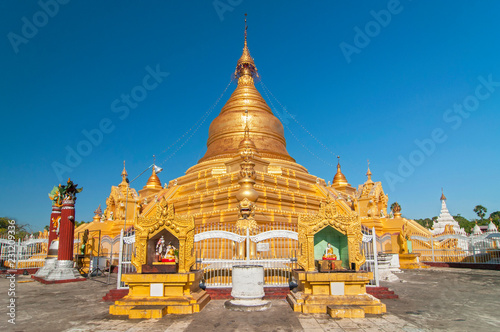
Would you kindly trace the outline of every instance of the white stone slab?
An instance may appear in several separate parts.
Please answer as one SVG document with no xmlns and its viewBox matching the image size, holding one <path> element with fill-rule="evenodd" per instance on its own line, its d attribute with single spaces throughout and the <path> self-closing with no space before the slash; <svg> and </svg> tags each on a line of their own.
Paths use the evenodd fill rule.
<svg viewBox="0 0 500 332">
<path fill-rule="evenodd" d="M 150 286 L 150 296 L 153 297 L 163 297 L 164 295 L 164 287 L 163 283 L 151 283 Z"/>
<path fill-rule="evenodd" d="M 331 282 L 330 285 L 331 291 L 331 295 L 345 295 L 344 291 L 345 287 L 344 282 Z"/>
</svg>

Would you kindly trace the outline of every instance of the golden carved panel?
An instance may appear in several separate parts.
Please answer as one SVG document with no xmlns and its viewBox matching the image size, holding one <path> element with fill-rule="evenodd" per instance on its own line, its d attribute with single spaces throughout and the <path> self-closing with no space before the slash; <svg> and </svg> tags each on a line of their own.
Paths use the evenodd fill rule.
<svg viewBox="0 0 500 332">
<path fill-rule="evenodd" d="M 348 237 L 348 245 L 349 259 L 350 263 L 355 263 L 355 269 L 358 270 L 365 261 L 365 257 L 361 250 L 362 237 L 361 226 L 361 221 L 359 217 L 355 212 L 351 210 L 345 202 L 338 200 L 332 201 L 328 198 L 326 202 L 321 202 L 320 209 L 317 214 L 303 214 L 298 217 L 298 233 L 299 245 L 301 249 L 298 259 L 298 264 L 306 271 L 315 271 L 314 256 L 314 235 L 326 227 L 330 226 Z"/>
<path fill-rule="evenodd" d="M 147 263 L 147 246 L 148 240 L 163 230 L 167 230 L 179 240 L 179 273 L 184 273 L 188 272 L 195 262 L 194 251 L 194 229 L 195 225 L 193 216 L 187 215 L 176 215 L 173 204 L 168 204 L 164 197 L 156 207 L 156 214 L 152 217 L 139 217 L 136 222 L 135 226 L 136 246 L 136 250 L 135 254 L 132 258 L 132 263 L 136 268 L 138 273 L 142 273 L 142 265 Z"/>
</svg>

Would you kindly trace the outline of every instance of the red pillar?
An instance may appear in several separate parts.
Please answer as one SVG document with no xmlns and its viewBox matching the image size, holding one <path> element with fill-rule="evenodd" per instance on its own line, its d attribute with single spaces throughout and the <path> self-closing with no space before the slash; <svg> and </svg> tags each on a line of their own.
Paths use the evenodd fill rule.
<svg viewBox="0 0 500 332">
<path fill-rule="evenodd" d="M 59 206 L 53 205 L 52 207 L 52 211 L 50 219 L 49 227 L 49 231 L 48 244 L 49 248 L 53 240 L 57 239 L 58 234 L 57 234 L 60 223 L 61 215 L 61 207 Z"/>
<path fill-rule="evenodd" d="M 74 200 L 70 198 L 67 198 L 63 200 L 61 215 L 59 235 L 58 261 L 64 261 L 73 260 L 74 238 L 75 215 Z"/>
</svg>

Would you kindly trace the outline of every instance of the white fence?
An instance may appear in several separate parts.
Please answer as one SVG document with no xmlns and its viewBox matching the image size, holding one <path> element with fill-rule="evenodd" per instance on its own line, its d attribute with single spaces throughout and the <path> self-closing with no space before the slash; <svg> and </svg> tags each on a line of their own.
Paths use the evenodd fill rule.
<svg viewBox="0 0 500 332">
<path fill-rule="evenodd" d="M 433 236 L 411 235 L 412 245 L 414 253 L 421 253 L 420 260 L 430 262 L 454 262 L 484 264 L 500 264 L 500 233 L 496 232 L 492 233 L 485 233 L 475 236 L 473 235 L 467 236 L 459 234 L 448 234 Z"/>
<path fill-rule="evenodd" d="M 262 225 L 246 234 L 246 230 L 238 229 L 235 225 L 216 223 L 210 223 L 196 227 L 194 242 L 196 260 L 195 269 L 204 271 L 205 283 L 207 287 L 230 287 L 232 283 L 232 267 L 240 265 L 260 265 L 264 267 L 265 273 L 265 286 L 288 286 L 293 268 L 297 268 L 297 261 L 298 241 L 297 226 L 289 223 L 273 223 Z M 378 240 L 373 230 L 363 227 L 363 251 L 366 257 L 366 263 L 360 268 L 365 271 L 370 271 L 374 273 L 374 279 L 370 280 L 371 285 L 379 285 L 378 260 L 378 253 L 383 248 L 384 238 Z M 119 255 L 117 289 L 129 288 L 120 281 L 122 274 L 131 273 L 136 273 L 136 269 L 131 263 L 132 255 L 134 254 L 135 234 L 132 229 L 120 235 L 120 249 L 121 255 Z"/>
<path fill-rule="evenodd" d="M 363 253 L 365 256 L 366 261 L 360 268 L 360 270 L 369 272 L 373 272 L 373 279 L 370 280 L 369 285 L 379 287 L 379 285 L 378 255 L 381 251 L 382 245 L 381 241 L 377 241 L 377 236 L 374 228 L 370 229 L 362 225 L 362 231 L 363 235 L 362 246 Z"/>
<path fill-rule="evenodd" d="M 45 238 L 35 238 L 31 236 L 30 238 L 25 238 L 24 240 L 18 239 L 17 241 L 4 238 L 0 238 L 0 268 L 5 269 L 19 269 L 38 268 L 44 266 L 47 253 L 47 246 L 48 240 Z"/>
<path fill-rule="evenodd" d="M 208 287 L 228 287 L 232 285 L 232 267 L 239 265 L 260 265 L 264 267 L 265 279 L 265 286 L 288 286 L 292 270 L 297 267 L 297 258 L 298 242 L 297 225 L 276 222 L 259 226 L 258 228 L 248 231 L 236 228 L 236 226 L 217 223 L 208 224 L 197 227 L 195 237 L 196 269 L 203 269 L 205 282 Z"/>
<path fill-rule="evenodd" d="M 132 227 L 125 232 L 122 229 L 120 236 L 120 243 L 118 268 L 117 285 L 117 289 L 129 289 L 121 280 L 121 275 L 124 274 L 136 273 L 136 267 L 131 263 L 132 257 L 135 253 L 135 231 Z"/>
</svg>

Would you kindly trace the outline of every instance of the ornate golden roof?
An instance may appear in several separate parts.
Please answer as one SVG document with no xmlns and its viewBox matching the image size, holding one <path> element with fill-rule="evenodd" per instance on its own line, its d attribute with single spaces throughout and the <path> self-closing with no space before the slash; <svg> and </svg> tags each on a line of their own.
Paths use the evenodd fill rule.
<svg viewBox="0 0 500 332">
<path fill-rule="evenodd" d="M 238 61 L 235 72 L 235 76 L 238 80 L 237 87 L 221 110 L 220 114 L 214 119 L 209 128 L 209 137 L 207 141 L 207 151 L 204 156 L 199 162 L 221 158 L 229 158 L 238 152 L 239 145 L 245 135 L 245 130 L 247 125 L 251 127 L 252 140 L 261 156 L 265 158 L 281 159 L 296 162 L 287 152 L 283 126 L 279 120 L 273 115 L 272 111 L 254 85 L 254 78 L 258 78 L 257 69 L 249 51 L 246 40 L 246 27 L 245 29 L 245 41 L 242 55 Z"/>
<path fill-rule="evenodd" d="M 155 171 L 155 167 L 153 165 L 152 170 L 152 174 L 149 178 L 146 184 L 143 188 L 144 189 L 150 188 L 153 189 L 162 189 L 161 182 Z"/>
<path fill-rule="evenodd" d="M 344 175 L 341 171 L 341 168 L 339 160 L 338 163 L 337 168 L 337 172 L 335 175 L 333 179 L 332 185 L 335 186 L 345 186 L 349 185 Z"/>
</svg>

